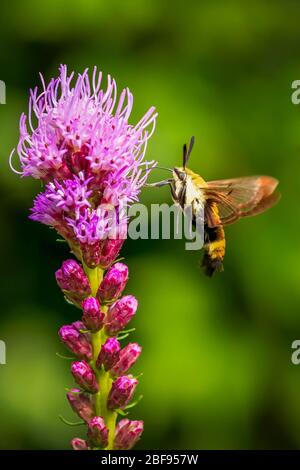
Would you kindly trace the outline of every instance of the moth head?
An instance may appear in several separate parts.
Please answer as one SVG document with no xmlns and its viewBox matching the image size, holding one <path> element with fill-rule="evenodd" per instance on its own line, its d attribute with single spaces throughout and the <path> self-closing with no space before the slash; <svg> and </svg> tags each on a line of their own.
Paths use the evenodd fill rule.
<svg viewBox="0 0 300 470">
<path fill-rule="evenodd" d="M 186 181 L 187 175 L 187 174 L 185 170 L 183 167 L 175 167 L 173 170 L 173 178 L 176 184 L 176 182 L 178 182 L 182 183 Z"/>
</svg>

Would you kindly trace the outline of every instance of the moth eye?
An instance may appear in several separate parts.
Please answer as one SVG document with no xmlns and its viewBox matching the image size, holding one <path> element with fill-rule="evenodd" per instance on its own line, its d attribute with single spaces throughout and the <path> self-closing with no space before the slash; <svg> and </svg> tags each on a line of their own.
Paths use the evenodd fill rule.
<svg viewBox="0 0 300 470">
<path fill-rule="evenodd" d="M 186 173 L 182 171 L 177 169 L 176 167 L 174 170 L 176 174 L 181 181 L 184 181 L 186 178 Z"/>
</svg>

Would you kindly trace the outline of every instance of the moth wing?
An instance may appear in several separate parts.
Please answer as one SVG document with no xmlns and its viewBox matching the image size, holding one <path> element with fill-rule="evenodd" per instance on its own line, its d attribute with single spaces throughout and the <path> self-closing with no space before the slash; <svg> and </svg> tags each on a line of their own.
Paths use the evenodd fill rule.
<svg viewBox="0 0 300 470">
<path fill-rule="evenodd" d="M 210 195 L 208 201 L 216 203 L 218 208 L 218 214 L 217 218 L 209 203 L 205 207 L 205 218 L 207 225 L 211 228 L 220 225 L 228 225 L 237 221 L 241 217 L 239 211 L 231 203 L 229 199 L 223 196 L 218 193 Z"/>
<path fill-rule="evenodd" d="M 279 181 L 272 177 L 266 176 L 254 176 L 250 177 L 222 180 L 218 180 L 207 182 L 207 186 L 203 190 L 206 200 L 215 202 L 218 207 L 220 220 L 219 224 L 226 225 L 233 223 L 242 217 L 254 215 L 261 213 L 274 205 L 280 198 L 280 194 L 274 193 Z"/>
</svg>

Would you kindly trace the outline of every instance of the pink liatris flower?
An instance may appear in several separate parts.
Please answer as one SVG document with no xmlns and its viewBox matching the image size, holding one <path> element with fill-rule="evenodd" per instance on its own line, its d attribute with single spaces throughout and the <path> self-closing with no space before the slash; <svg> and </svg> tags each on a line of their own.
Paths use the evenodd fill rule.
<svg viewBox="0 0 300 470">
<path fill-rule="evenodd" d="M 102 282 L 97 294 L 102 302 L 107 302 L 115 300 L 120 297 L 126 285 L 128 278 L 128 268 L 125 264 L 118 262 L 113 265 L 107 272 Z"/>
<path fill-rule="evenodd" d="M 67 393 L 67 398 L 71 407 L 75 413 L 87 423 L 93 418 L 94 414 L 93 404 L 92 402 L 91 395 L 83 392 L 79 389 L 74 389 L 69 390 L 71 391 Z"/>
<path fill-rule="evenodd" d="M 140 438 L 143 431 L 144 424 L 143 421 L 133 421 L 126 419 L 122 419 L 118 424 L 116 429 L 116 433 L 114 443 L 114 450 L 130 450 L 136 443 Z"/>
<path fill-rule="evenodd" d="M 74 378 L 78 385 L 88 392 L 92 393 L 96 393 L 98 390 L 98 386 L 95 374 L 93 370 L 89 364 L 85 361 L 73 362 L 71 368 L 71 372 Z"/>
<path fill-rule="evenodd" d="M 112 336 L 116 334 L 126 326 L 135 314 L 138 306 L 138 303 L 134 296 L 128 295 L 123 297 L 112 305 L 109 309 L 106 316 L 105 321 L 105 332 L 108 336 Z"/>
<path fill-rule="evenodd" d="M 20 122 L 20 141 L 17 149 L 21 165 L 21 174 L 43 180 L 46 184 L 45 191 L 37 196 L 31 214 L 32 219 L 53 227 L 68 241 L 73 252 L 81 259 L 82 254 L 87 266 L 94 267 L 100 265 L 106 268 L 117 256 L 126 235 L 126 219 L 123 209 L 136 200 L 154 162 L 143 162 L 148 139 L 154 131 L 156 116 L 153 106 L 135 126 L 128 123 L 133 103 L 133 97 L 128 89 L 123 90 L 117 102 L 116 82 L 108 77 L 106 90 L 102 90 L 102 76 L 94 68 L 92 84 L 90 83 L 87 69 L 73 82 L 74 73 L 68 76 L 66 66 L 61 66 L 59 77 L 50 81 L 47 87 L 42 79 L 43 89 L 39 94 L 37 88 L 31 92 L 28 117 L 23 113 Z M 102 244 L 109 235 L 115 242 Z"/>
<path fill-rule="evenodd" d="M 89 450 L 88 442 L 83 439 L 79 438 L 73 438 L 71 442 L 72 448 L 77 451 L 80 450 Z"/>
<path fill-rule="evenodd" d="M 110 409 L 125 408 L 131 400 L 134 394 L 138 381 L 131 376 L 121 376 L 113 382 L 108 398 L 108 408 Z"/>
<path fill-rule="evenodd" d="M 82 320 L 84 324 L 87 328 L 93 332 L 97 332 L 102 328 L 105 315 L 100 309 L 100 304 L 96 297 L 89 297 L 84 300 L 82 304 L 83 314 Z"/>
<path fill-rule="evenodd" d="M 81 265 L 79 265 L 74 259 L 70 259 L 63 262 L 61 268 L 57 270 L 55 274 L 57 283 L 64 293 L 68 299 L 75 304 L 83 300 L 87 296 L 91 293 L 89 281 Z"/>
<path fill-rule="evenodd" d="M 120 345 L 119 341 L 115 338 L 108 338 L 104 344 L 102 346 L 99 355 L 97 359 L 96 365 L 99 369 L 103 364 L 104 369 L 107 370 L 111 369 L 118 361 L 121 348 Z"/>
<path fill-rule="evenodd" d="M 124 375 L 135 363 L 139 357 L 141 353 L 142 349 L 137 343 L 130 343 L 121 350 L 119 354 L 119 359 L 111 369 L 111 374 L 117 376 Z"/>
<path fill-rule="evenodd" d="M 89 422 L 88 426 L 88 430 L 87 434 L 90 441 L 93 446 L 104 448 L 107 447 L 108 441 L 108 430 L 105 424 L 105 422 L 103 418 L 98 416 L 96 416 Z"/>
<path fill-rule="evenodd" d="M 88 69 L 75 78 L 74 73 L 68 75 L 66 66 L 61 66 L 58 77 L 46 84 L 42 77 L 42 91 L 36 88 L 30 92 L 28 115 L 22 114 L 20 121 L 20 139 L 17 148 L 21 169 L 14 171 L 25 177 L 29 176 L 43 181 L 45 189 L 35 198 L 29 218 L 54 228 L 60 236 L 66 240 L 72 253 L 79 260 L 67 259 L 55 274 L 57 283 L 67 300 L 82 310 L 82 319 L 60 328 L 59 335 L 62 342 L 79 360 L 72 363 L 71 372 L 79 387 L 67 393 L 67 398 L 73 411 L 88 425 L 87 440 L 75 438 L 71 442 L 73 450 L 106 449 L 131 449 L 143 431 L 142 421 L 121 420 L 117 425 L 118 408 L 125 410 L 133 396 L 138 382 L 132 375 L 124 376 L 139 356 L 142 348 L 134 342 L 121 349 L 118 336 L 136 313 L 138 304 L 133 295 L 122 296 L 128 279 L 128 267 L 124 264 L 115 261 L 127 236 L 127 207 L 138 200 L 139 194 L 155 162 L 144 160 L 147 143 L 154 130 L 157 114 L 152 106 L 135 126 L 129 120 L 133 104 L 133 96 L 127 88 L 121 92 L 118 99 L 115 81 L 109 75 L 103 88 L 102 74 L 95 68 L 90 81 Z M 9 162 L 12 168 L 13 151 Z"/>
<path fill-rule="evenodd" d="M 59 336 L 61 340 L 69 350 L 73 353 L 79 358 L 90 360 L 92 357 L 92 349 L 89 338 L 84 334 L 77 330 L 74 325 L 65 325 L 60 328 L 59 332 Z"/>
</svg>

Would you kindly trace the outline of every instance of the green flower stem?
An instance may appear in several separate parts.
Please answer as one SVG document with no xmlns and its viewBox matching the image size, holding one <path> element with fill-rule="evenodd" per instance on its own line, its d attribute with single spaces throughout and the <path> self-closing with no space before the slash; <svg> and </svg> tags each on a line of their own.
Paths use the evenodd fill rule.
<svg viewBox="0 0 300 470">
<path fill-rule="evenodd" d="M 95 333 L 91 333 L 91 339 L 93 351 L 93 356 L 90 364 L 96 374 L 99 390 L 94 396 L 95 412 L 96 416 L 102 416 L 106 424 L 108 431 L 108 443 L 107 450 L 112 450 L 114 441 L 117 413 L 108 409 L 107 406 L 107 401 L 110 390 L 111 389 L 112 381 L 110 374 L 102 369 L 99 370 L 96 366 L 96 362 L 102 345 L 106 342 L 107 337 L 103 329 Z M 86 273 L 90 283 L 92 296 L 96 296 L 98 290 L 104 274 L 104 270 L 99 267 L 92 269 L 83 264 Z M 102 310 L 105 314 L 108 308 L 103 305 Z"/>
<path fill-rule="evenodd" d="M 97 293 L 100 284 L 103 278 L 104 272 L 104 270 L 99 267 L 94 268 L 90 268 L 83 262 L 84 271 L 88 277 L 91 289 L 92 296 L 95 297 Z"/>
</svg>

